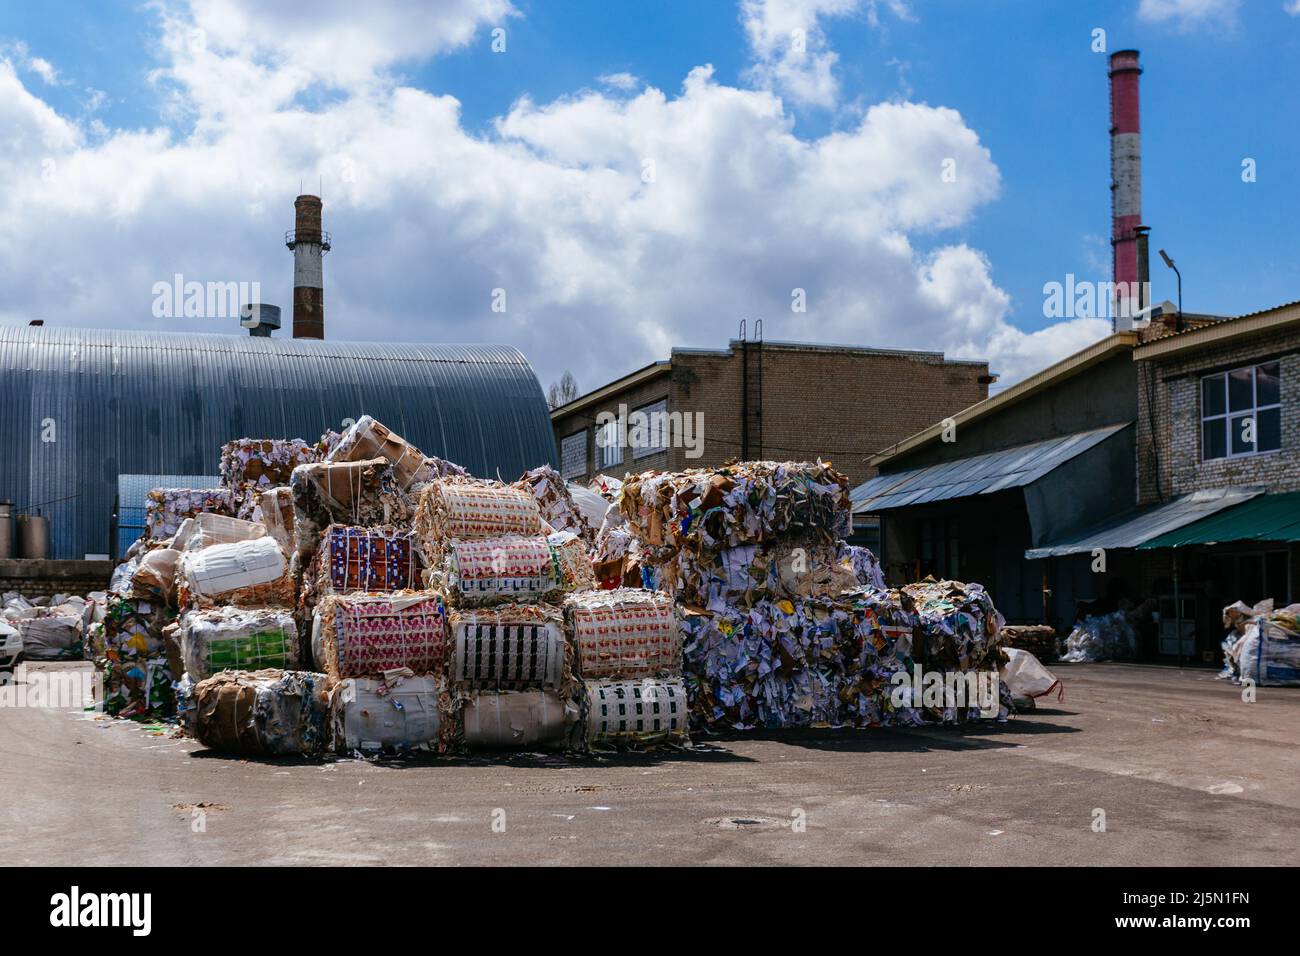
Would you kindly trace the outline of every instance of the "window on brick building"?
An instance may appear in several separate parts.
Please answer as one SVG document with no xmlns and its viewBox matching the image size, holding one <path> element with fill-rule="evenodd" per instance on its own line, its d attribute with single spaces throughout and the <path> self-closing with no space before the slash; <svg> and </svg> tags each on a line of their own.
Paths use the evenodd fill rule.
<svg viewBox="0 0 1300 956">
<path fill-rule="evenodd" d="M 621 438 L 623 419 L 614 419 L 600 426 L 597 433 L 597 460 L 599 468 L 607 468 L 623 464 L 623 450 Z"/>
<path fill-rule="evenodd" d="M 562 438 L 561 444 L 561 473 L 564 478 L 569 479 L 584 476 L 587 470 L 587 433 L 585 429 Z"/>
<path fill-rule="evenodd" d="M 666 398 L 634 410 L 633 415 L 644 417 L 631 419 L 633 424 L 629 432 L 629 443 L 632 447 L 634 459 L 644 458 L 664 451 L 668 445 L 668 423 Z"/>
<path fill-rule="evenodd" d="M 1281 432 L 1280 381 L 1280 362 L 1275 361 L 1203 377 L 1201 381 L 1201 444 L 1202 460 L 1208 460 L 1247 456 L 1280 450 Z"/>
</svg>

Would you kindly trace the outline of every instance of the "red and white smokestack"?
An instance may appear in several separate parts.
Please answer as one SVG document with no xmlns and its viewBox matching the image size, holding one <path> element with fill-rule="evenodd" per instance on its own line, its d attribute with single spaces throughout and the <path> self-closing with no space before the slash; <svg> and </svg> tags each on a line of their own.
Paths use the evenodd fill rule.
<svg viewBox="0 0 1300 956">
<path fill-rule="evenodd" d="M 1113 280 L 1116 288 L 1113 325 L 1117 329 L 1132 329 L 1132 317 L 1142 306 L 1140 285 L 1138 227 L 1142 224 L 1141 205 L 1140 120 L 1139 109 L 1139 53 L 1135 50 L 1120 50 L 1109 57 L 1110 102 Z"/>
<path fill-rule="evenodd" d="M 295 198 L 295 228 L 286 234 L 286 245 L 294 254 L 293 327 L 293 338 L 324 339 L 323 284 L 322 255 L 331 249 L 331 234 L 322 230 L 322 200 L 317 196 L 303 194 Z"/>
</svg>

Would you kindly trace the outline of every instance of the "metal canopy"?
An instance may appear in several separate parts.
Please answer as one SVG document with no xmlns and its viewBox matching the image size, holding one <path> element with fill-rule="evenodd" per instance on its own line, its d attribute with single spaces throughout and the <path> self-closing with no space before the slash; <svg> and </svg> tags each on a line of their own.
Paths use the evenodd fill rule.
<svg viewBox="0 0 1300 956">
<path fill-rule="evenodd" d="M 1066 539 L 1025 551 L 1026 558 L 1034 559 L 1090 552 L 1097 549 L 1118 549 L 1135 548 L 1162 535 L 1220 511 L 1243 503 L 1262 494 L 1262 487 L 1229 487 L 1195 492 L 1158 505 L 1123 513 L 1089 529 L 1083 529 Z"/>
<path fill-rule="evenodd" d="M 1265 494 L 1162 535 L 1139 545 L 1140 549 L 1173 548 L 1193 544 L 1208 544 L 1237 541 L 1268 541 L 1291 542 L 1300 541 L 1300 492 Z"/>
<path fill-rule="evenodd" d="M 875 513 L 896 508 L 980 494 L 988 494 L 1029 484 L 1132 424 L 1126 422 L 1119 424 L 920 468 L 877 476 L 852 490 L 851 497 L 854 514 Z"/>
</svg>

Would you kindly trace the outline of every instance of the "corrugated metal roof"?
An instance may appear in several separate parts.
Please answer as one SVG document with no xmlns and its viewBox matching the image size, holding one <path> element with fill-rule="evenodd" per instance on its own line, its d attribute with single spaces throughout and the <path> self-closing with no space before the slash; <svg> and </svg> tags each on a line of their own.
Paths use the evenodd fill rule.
<svg viewBox="0 0 1300 956">
<path fill-rule="evenodd" d="M 1090 553 L 1094 550 L 1135 548 L 1164 534 L 1222 510 L 1245 502 L 1263 493 L 1261 487 L 1229 487 L 1195 492 L 1158 505 L 1126 512 L 1092 528 L 1082 530 L 1065 539 L 1025 551 L 1026 559 L 1036 559 L 1082 553 Z"/>
<path fill-rule="evenodd" d="M 851 491 L 854 513 L 874 513 L 900 507 L 980 494 L 988 494 L 1029 484 L 1126 427 L 1131 423 L 1114 425 L 915 469 L 876 476 Z"/>
<path fill-rule="evenodd" d="M 1223 510 L 1147 541 L 1139 546 L 1140 549 L 1173 548 L 1193 544 L 1208 544 L 1237 541 L 1300 541 L 1300 492 L 1264 494 Z"/>
<path fill-rule="evenodd" d="M 544 463 L 557 464 L 553 434 L 541 386 L 523 354 L 508 346 L 360 343 L 160 331 L 87 330 L 0 325 L 0 499 L 12 499 L 21 507 L 42 506 L 50 519 L 52 554 L 60 559 L 110 551 L 109 525 L 118 474 L 216 474 L 221 444 L 238 437 L 300 437 L 314 442 L 326 428 L 341 429 L 344 419 L 371 413 L 426 453 L 456 461 L 476 474 L 513 480 L 525 470 Z"/>
</svg>

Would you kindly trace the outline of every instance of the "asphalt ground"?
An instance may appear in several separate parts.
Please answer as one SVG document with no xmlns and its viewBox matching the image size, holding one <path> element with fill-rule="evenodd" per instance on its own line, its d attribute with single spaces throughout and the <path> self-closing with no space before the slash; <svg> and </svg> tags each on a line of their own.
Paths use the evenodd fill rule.
<svg viewBox="0 0 1300 956">
<path fill-rule="evenodd" d="M 190 739 L 80 711 L 0 706 L 0 861 L 7 865 L 398 864 L 784 864 L 1300 865 L 1300 689 L 1260 688 L 1253 704 L 1209 671 L 1123 664 L 1053 665 L 1066 694 L 1008 722 L 906 731 L 814 731 L 707 739 L 698 751 L 598 758 L 535 754 L 448 760 L 430 757 L 247 760 L 214 754 Z"/>
</svg>

